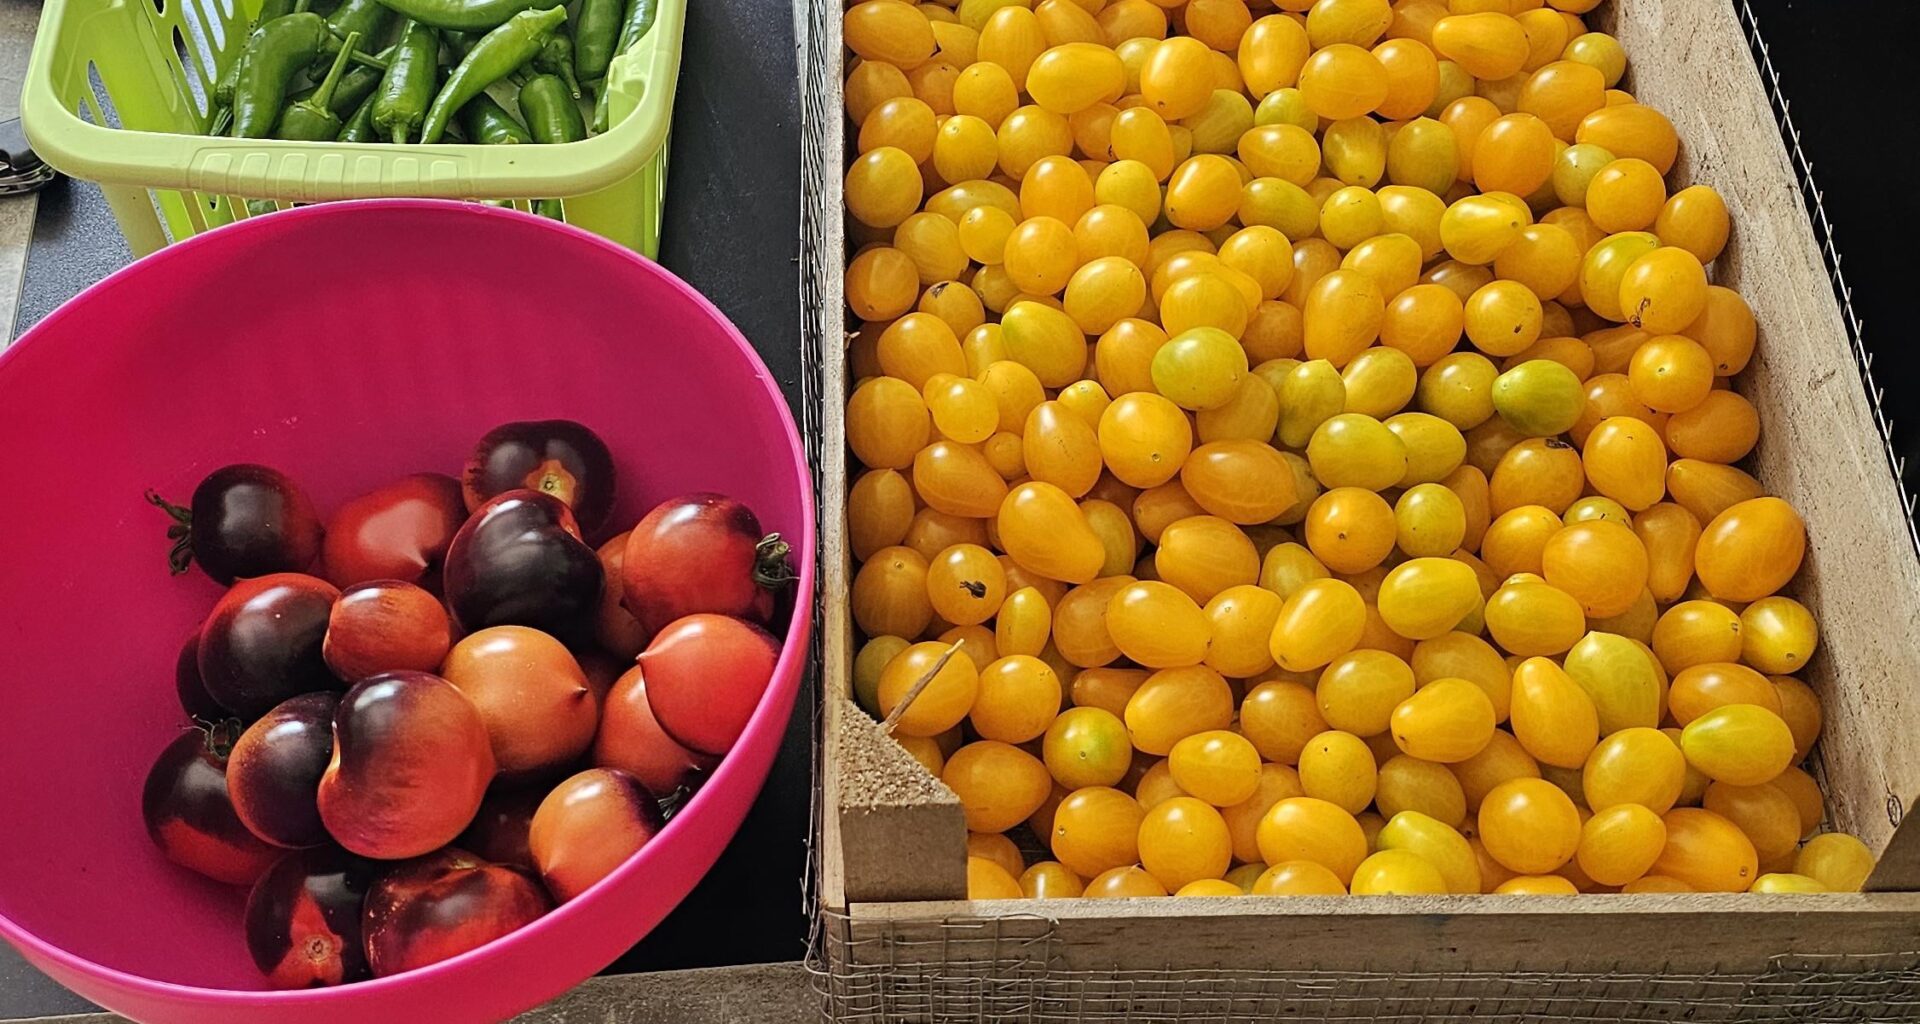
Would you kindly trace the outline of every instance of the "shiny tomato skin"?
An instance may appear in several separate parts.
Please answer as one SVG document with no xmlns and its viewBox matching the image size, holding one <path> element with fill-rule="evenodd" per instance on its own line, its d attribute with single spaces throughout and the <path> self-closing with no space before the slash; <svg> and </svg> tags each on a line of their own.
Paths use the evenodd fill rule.
<svg viewBox="0 0 1920 1024">
<path fill-rule="evenodd" d="M 369 491 L 342 504 L 329 519 L 322 547 L 323 575 L 341 589 L 363 582 L 392 579 L 413 583 L 438 594 L 442 566 L 453 537 L 468 516 L 458 480 L 440 473 L 417 473 Z"/>
<path fill-rule="evenodd" d="M 723 755 L 733 746 L 751 717 L 770 682 L 780 651 L 780 642 L 758 626 L 731 616 L 701 613 L 676 620 L 663 628 L 637 660 L 645 674 L 648 703 L 662 729 L 679 744 L 701 753 Z"/>
<path fill-rule="evenodd" d="M 626 608 L 650 634 L 679 618 L 701 612 L 729 615 L 763 626 L 771 623 L 774 606 L 774 587 L 790 576 L 785 563 L 785 544 L 763 533 L 758 517 L 745 504 L 724 495 L 701 492 L 672 499 L 655 507 L 630 532 L 622 566 Z"/>
</svg>

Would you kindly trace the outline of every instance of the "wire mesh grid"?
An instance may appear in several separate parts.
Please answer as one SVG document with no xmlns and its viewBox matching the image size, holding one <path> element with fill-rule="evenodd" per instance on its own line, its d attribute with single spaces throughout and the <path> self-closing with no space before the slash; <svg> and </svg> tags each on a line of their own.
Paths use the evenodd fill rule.
<svg viewBox="0 0 1920 1024">
<path fill-rule="evenodd" d="M 1884 444 L 1888 464 L 1900 486 L 1911 542 L 1920 553 L 1920 522 L 1914 517 L 1920 509 L 1920 490 L 1906 477 L 1906 463 L 1893 444 L 1893 424 L 1884 405 L 1885 389 L 1876 383 L 1873 371 L 1874 355 L 1865 342 L 1864 327 L 1854 308 L 1851 288 L 1846 282 L 1832 224 L 1823 205 L 1823 193 L 1813 178 L 1813 165 L 1801 145 L 1801 136 L 1791 117 L 1790 104 L 1782 90 L 1781 81 L 1749 0 L 1736 0 L 1741 25 L 1764 87 L 1801 190 L 1801 197 L 1810 220 L 1840 308 L 1854 360 Z"/>
<path fill-rule="evenodd" d="M 1547 1021 L 1569 1024 L 1664 1024 L 1668 1022 L 1920 1022 L 1920 929 L 1914 952 L 1865 955 L 1779 955 L 1754 971 L 1650 969 L 1644 956 L 1606 968 L 1522 969 L 1464 962 L 1444 970 L 1209 969 L 1095 970 L 1066 968 L 1052 921 L 1030 914 L 932 919 L 856 929 L 844 913 L 821 906 L 817 892 L 821 794 L 816 766 L 805 892 L 815 919 L 805 963 L 822 1019 L 843 1024 L 939 1024 L 986 1021 L 1031 1024 L 1153 1024 L 1176 1021 L 1203 1024 L 1304 1020 L 1341 1024 L 1427 1024 L 1450 1021 L 1496 1024 Z M 1841 311 L 1858 373 L 1873 410 L 1891 472 L 1900 483 L 1911 542 L 1920 553 L 1920 500 L 1892 440 L 1892 429 L 1832 228 L 1765 40 L 1748 0 L 1733 1 L 1794 170 Z M 802 418 L 818 483 L 822 457 L 822 345 L 844 343 L 841 300 L 811 249 L 836 253 L 842 240 L 834 205 L 809 200 L 803 217 L 804 263 L 800 288 L 810 321 L 803 340 L 806 405 Z M 815 143 L 841 139 L 835 60 L 814 59 L 808 48 L 837 48 L 840 4 L 825 0 L 795 5 L 803 86 L 803 119 L 815 127 Z M 802 185 L 810 198 L 835 189 L 837 145 L 814 145 L 802 153 Z"/>
</svg>

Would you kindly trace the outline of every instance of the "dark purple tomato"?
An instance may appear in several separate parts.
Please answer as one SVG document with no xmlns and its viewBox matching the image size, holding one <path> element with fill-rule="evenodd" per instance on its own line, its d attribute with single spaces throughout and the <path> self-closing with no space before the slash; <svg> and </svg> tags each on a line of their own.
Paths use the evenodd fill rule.
<svg viewBox="0 0 1920 1024">
<path fill-rule="evenodd" d="M 444 574 L 446 600 L 458 625 L 467 633 L 498 625 L 521 625 L 541 630 L 575 647 L 591 640 L 602 594 L 603 568 L 594 550 L 582 541 L 574 514 L 558 498 L 525 489 L 501 493 L 476 510 L 452 541 Z"/>
<path fill-rule="evenodd" d="M 655 635 L 669 623 L 695 613 L 716 613 L 741 618 L 763 627 L 771 624 L 775 592 L 790 586 L 794 578 L 788 557 L 790 547 L 776 534 L 764 534 L 756 515 L 740 501 L 715 493 L 694 493 L 664 502 L 649 512 L 630 532 L 622 563 L 625 606 L 648 636 Z"/>
<path fill-rule="evenodd" d="M 293 697 L 279 704 L 243 732 L 230 753 L 226 771 L 232 803 L 242 822 L 257 836 L 273 845 L 289 848 L 316 847 L 329 841 L 317 808 L 317 788 L 333 754 L 333 716 L 339 701 L 338 694 L 323 691 Z"/>
<path fill-rule="evenodd" d="M 468 850 L 487 861 L 527 871 L 535 870 L 529 847 L 529 832 L 533 815 L 551 787 L 551 781 L 498 780 L 490 788 L 471 824 L 454 842 L 457 847 Z"/>
<path fill-rule="evenodd" d="M 232 464 L 213 471 L 196 486 L 188 509 L 172 505 L 150 490 L 146 498 L 175 519 L 168 533 L 175 542 L 169 560 L 175 574 L 185 571 L 189 561 L 197 562 L 210 578 L 222 583 L 276 573 L 305 571 L 313 564 L 321 549 L 322 527 L 312 502 L 290 477 L 271 467 L 253 464 Z"/>
<path fill-rule="evenodd" d="M 603 441 L 587 427 L 569 420 L 518 421 L 493 428 L 477 443 L 463 471 L 462 486 L 467 509 L 474 512 L 493 497 L 516 489 L 528 489 L 556 497 L 570 507 L 587 535 L 593 535 L 605 522 L 613 506 L 616 478 L 612 457 Z"/>
<path fill-rule="evenodd" d="M 208 692 L 200 674 L 198 654 L 200 632 L 197 628 L 183 643 L 176 661 L 176 689 L 181 706 L 190 719 L 203 723 L 211 724 L 227 717 L 230 712 L 218 704 Z"/>
<path fill-rule="evenodd" d="M 439 593 L 440 571 L 450 542 L 467 515 L 459 481 L 440 473 L 420 473 L 398 480 L 341 504 L 328 521 L 323 548 L 324 576 L 340 588 L 374 580 L 398 580 L 418 585 L 432 592 Z"/>
<path fill-rule="evenodd" d="M 282 852 L 259 839 L 239 819 L 230 798 L 226 774 L 226 756 L 239 723 L 225 722 L 204 730 L 195 728 L 182 733 L 162 751 L 146 777 L 142 797 L 142 812 L 150 838 L 170 860 L 222 883 L 250 886 Z"/>
<path fill-rule="evenodd" d="M 314 691 L 343 689 L 343 683 L 329 670 L 322 652 L 332 606 L 341 593 L 323 579 L 295 573 L 281 573 L 239 582 L 216 604 L 201 628 L 198 663 L 204 686 L 215 701 L 245 719 L 257 718 L 287 698 Z"/>
<path fill-rule="evenodd" d="M 246 941 L 253 961 L 276 989 L 301 989 L 336 985 L 370 977 L 361 934 L 365 900 L 379 869 L 377 864 L 330 846 L 287 853 L 260 878 L 249 895 L 244 914 Z"/>
<path fill-rule="evenodd" d="M 376 882 L 368 898 L 363 917 L 363 930 L 369 964 L 375 977 L 384 977 L 447 959 L 505 935 L 544 915 L 554 905 L 537 881 L 512 868 L 487 863 L 463 851 L 451 848 L 396 866 Z"/>
</svg>

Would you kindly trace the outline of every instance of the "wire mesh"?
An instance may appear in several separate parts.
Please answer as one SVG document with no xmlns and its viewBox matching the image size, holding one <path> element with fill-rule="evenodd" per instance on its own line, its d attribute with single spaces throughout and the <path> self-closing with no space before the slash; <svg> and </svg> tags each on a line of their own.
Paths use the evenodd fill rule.
<svg viewBox="0 0 1920 1024">
<path fill-rule="evenodd" d="M 1813 165 L 1804 150 L 1768 46 L 1748 0 L 1736 0 L 1741 25 L 1798 180 L 1801 195 L 1838 302 L 1857 369 L 1882 438 L 1889 467 L 1900 485 L 1911 542 L 1920 553 L 1920 522 L 1914 517 L 1920 509 L 1920 493 L 1906 475 L 1905 459 L 1898 454 L 1893 442 L 1893 423 L 1884 405 L 1885 390 L 1875 382 L 1872 350 L 1866 345 L 1863 322 L 1857 316 L 1834 236 L 1834 228 L 1823 205 L 1824 194 L 1813 177 Z"/>
<path fill-rule="evenodd" d="M 1031 914 L 945 918 L 862 926 L 857 936 L 845 914 L 817 904 L 821 796 L 817 769 L 807 883 L 815 917 L 806 963 L 821 1019 L 846 1024 L 1117 1024 L 1212 1024 L 1299 1020 L 1344 1024 L 1532 1024 L 1658 1024 L 1696 1022 L 1871 1024 L 1920 1020 L 1920 925 L 1912 952 L 1859 955 L 1778 955 L 1749 970 L 1675 970 L 1643 950 L 1605 968 L 1518 969 L 1512 964 L 1462 962 L 1442 970 L 1221 969 L 1095 970 L 1068 967 L 1052 920 Z M 820 269 L 839 256 L 838 204 L 819 201 L 823 193 L 836 192 L 841 113 L 835 61 L 808 50 L 838 49 L 839 3 L 810 0 L 796 7 L 805 118 L 814 142 L 802 155 L 806 202 L 802 291 L 809 317 L 805 352 L 809 406 L 803 419 L 818 475 L 821 438 L 821 345 L 844 344 L 844 309 Z M 1801 196 L 1831 280 L 1859 375 L 1905 504 L 1910 541 L 1920 553 L 1920 499 L 1892 442 L 1892 429 L 1829 218 L 1749 0 L 1727 0 L 1734 5 L 1799 183 Z"/>
</svg>

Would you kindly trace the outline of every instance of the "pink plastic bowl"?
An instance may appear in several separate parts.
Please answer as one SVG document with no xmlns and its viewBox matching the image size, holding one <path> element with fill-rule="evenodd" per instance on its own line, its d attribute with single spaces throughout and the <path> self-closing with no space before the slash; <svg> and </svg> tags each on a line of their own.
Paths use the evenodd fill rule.
<svg viewBox="0 0 1920 1024">
<path fill-rule="evenodd" d="M 814 540 L 810 474 L 793 421 L 776 383 L 741 334 L 692 288 L 631 251 L 554 222 L 476 205 L 401 200 L 323 204 L 223 228 L 161 250 L 76 297 L 0 356 L 0 443 L 11 471 L 0 544 L 0 665 L 7 690 L 0 726 L 0 932 L 37 966 L 84 996 L 132 1018 L 157 1022 L 464 1022 L 502 1019 L 553 997 L 610 963 L 687 895 L 737 829 L 772 766 L 807 657 Z M 245 949 L 240 919 L 245 893 L 204 880 L 164 860 L 144 834 L 140 787 L 151 760 L 182 726 L 171 675 L 177 648 L 220 593 L 202 573 L 168 577 L 164 517 L 141 499 L 149 486 L 182 501 L 205 472 L 236 460 L 273 464 L 300 479 L 324 514 L 354 494 L 415 470 L 454 472 L 481 433 L 505 420 L 573 417 L 600 432 L 621 460 L 617 520 L 632 522 L 655 502 L 696 488 L 732 493 L 793 542 L 800 589 L 775 677 L 738 746 L 656 841 L 592 890 L 511 936 L 421 971 L 331 989 L 267 992 Z"/>
</svg>

